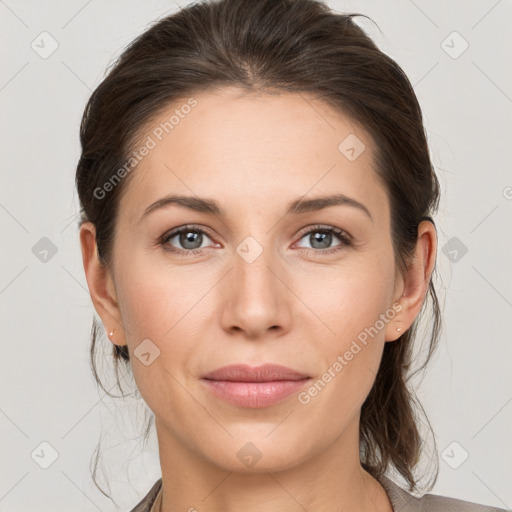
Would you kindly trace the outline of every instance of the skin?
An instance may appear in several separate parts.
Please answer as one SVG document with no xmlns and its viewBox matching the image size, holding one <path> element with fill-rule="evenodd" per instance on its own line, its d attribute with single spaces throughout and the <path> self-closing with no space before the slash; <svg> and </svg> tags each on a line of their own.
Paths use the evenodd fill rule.
<svg viewBox="0 0 512 512">
<path fill-rule="evenodd" d="M 383 185 L 372 168 L 373 141 L 364 130 L 317 99 L 297 94 L 243 94 L 237 89 L 225 88 L 194 95 L 199 104 L 141 161 L 123 191 L 115 234 L 112 269 L 106 269 L 97 261 L 94 225 L 85 222 L 80 232 L 84 268 L 93 304 L 108 333 L 114 328 L 113 344 L 128 345 L 134 377 L 141 395 L 154 414 L 162 469 L 164 512 L 195 510 L 212 512 L 390 511 L 392 506 L 382 486 L 360 467 L 358 431 L 361 407 L 375 380 L 385 342 L 392 343 L 412 325 L 424 302 L 435 261 L 437 239 L 434 226 L 425 220 L 419 225 L 417 246 L 413 261 L 404 277 L 398 271 L 392 248 L 389 202 Z M 400 300 L 402 308 L 307 405 L 298 402 L 296 394 L 275 405 L 258 409 L 241 408 L 213 396 L 199 379 L 205 373 L 231 363 L 257 365 L 268 362 L 286 365 L 317 380 L 351 345 L 361 331 L 368 327 Z M 139 219 L 150 204 L 170 193 L 215 199 L 226 213 L 223 218 L 170 205 Z M 343 204 L 299 215 L 285 215 L 287 203 L 302 196 L 311 198 L 334 193 L 342 193 L 366 205 L 373 219 L 359 209 Z M 194 246 L 184 246 L 178 235 L 165 243 L 172 248 L 203 247 L 200 254 L 179 255 L 165 250 L 157 241 L 163 234 L 189 223 L 208 231 Z M 335 233 L 325 246 L 314 239 L 314 233 L 303 235 L 316 224 L 342 229 L 353 237 L 352 245 L 345 246 Z M 354 162 L 337 150 L 340 142 L 353 132 L 367 148 Z M 250 264 L 235 251 L 247 236 L 253 236 L 263 252 Z M 144 365 L 133 352 L 147 337 L 161 352 L 150 365 Z M 262 453 L 260 461 L 248 468 L 236 454 L 249 441 Z M 146 134 L 172 115 L 177 103 L 151 123 Z M 332 254 L 321 254 L 334 246 L 342 249 Z"/>
</svg>

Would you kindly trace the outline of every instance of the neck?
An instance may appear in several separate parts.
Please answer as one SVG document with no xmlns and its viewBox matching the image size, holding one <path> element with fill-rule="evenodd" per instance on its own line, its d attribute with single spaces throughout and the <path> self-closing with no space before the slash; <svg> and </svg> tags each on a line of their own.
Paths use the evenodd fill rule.
<svg viewBox="0 0 512 512">
<path fill-rule="evenodd" d="M 156 420 L 162 478 L 162 512 L 199 512 L 207 510 L 211 512 L 261 512 L 297 512 L 326 510 L 340 512 L 394 512 L 385 489 L 360 466 L 358 423 L 351 424 L 336 441 L 311 457 L 295 463 L 289 468 L 275 460 L 270 468 L 257 463 L 250 469 L 240 472 L 240 467 L 230 467 L 228 462 L 223 468 L 198 455 L 197 451 L 190 450 Z"/>
</svg>

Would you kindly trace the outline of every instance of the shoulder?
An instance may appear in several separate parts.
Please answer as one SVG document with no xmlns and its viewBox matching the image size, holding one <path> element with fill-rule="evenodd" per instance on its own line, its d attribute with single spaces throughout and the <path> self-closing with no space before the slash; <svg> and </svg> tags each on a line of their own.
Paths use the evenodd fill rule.
<svg viewBox="0 0 512 512">
<path fill-rule="evenodd" d="M 506 512 L 506 509 L 487 506 L 458 499 L 430 494 L 427 494 L 418 498 L 410 494 L 382 474 L 378 479 L 387 492 L 395 512 Z"/>
<path fill-rule="evenodd" d="M 395 512 L 508 512 L 505 509 L 487 506 L 453 498 L 429 494 L 424 495 L 420 498 L 415 497 L 407 492 L 385 476 L 381 475 L 378 479 L 385 489 L 389 497 Z M 160 477 L 153 485 L 146 495 L 130 512 L 151 512 L 152 507 L 161 488 L 162 479 Z"/>
<path fill-rule="evenodd" d="M 153 485 L 147 494 L 142 499 L 130 512 L 150 512 L 153 505 L 160 490 L 162 482 L 162 478 L 159 478 Z"/>
</svg>

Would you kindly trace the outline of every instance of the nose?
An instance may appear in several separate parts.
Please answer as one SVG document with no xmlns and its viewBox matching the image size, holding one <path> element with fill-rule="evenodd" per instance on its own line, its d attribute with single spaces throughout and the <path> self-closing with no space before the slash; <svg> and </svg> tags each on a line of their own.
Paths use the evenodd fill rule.
<svg viewBox="0 0 512 512">
<path fill-rule="evenodd" d="M 292 316 L 290 309 L 292 293 L 287 285 L 286 271 L 270 248 L 265 248 L 262 252 L 260 246 L 253 243 L 246 246 L 241 245 L 233 255 L 232 268 L 227 277 L 222 283 L 223 288 L 221 292 L 223 297 L 222 320 L 222 325 L 225 330 L 233 332 L 242 332 L 246 338 L 253 340 L 279 336 L 290 329 L 290 323 Z"/>
</svg>

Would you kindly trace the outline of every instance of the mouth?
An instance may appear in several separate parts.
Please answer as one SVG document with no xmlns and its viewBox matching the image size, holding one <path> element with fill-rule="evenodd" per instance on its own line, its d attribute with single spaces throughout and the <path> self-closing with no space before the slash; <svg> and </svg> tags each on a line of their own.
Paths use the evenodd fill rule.
<svg viewBox="0 0 512 512">
<path fill-rule="evenodd" d="M 236 364 L 223 367 L 210 372 L 202 377 L 209 380 L 241 382 L 264 382 L 287 381 L 296 381 L 309 378 L 309 375 L 299 372 L 284 366 L 272 364 L 266 364 L 256 367 L 252 367 L 245 364 Z"/>
<path fill-rule="evenodd" d="M 299 392 L 311 379 L 308 375 L 280 365 L 267 364 L 257 367 L 251 367 L 247 365 L 232 365 L 217 369 L 205 375 L 201 379 L 209 391 L 217 397 L 240 407 L 253 408 L 259 408 L 268 407 L 276 404 L 295 393 Z"/>
</svg>

